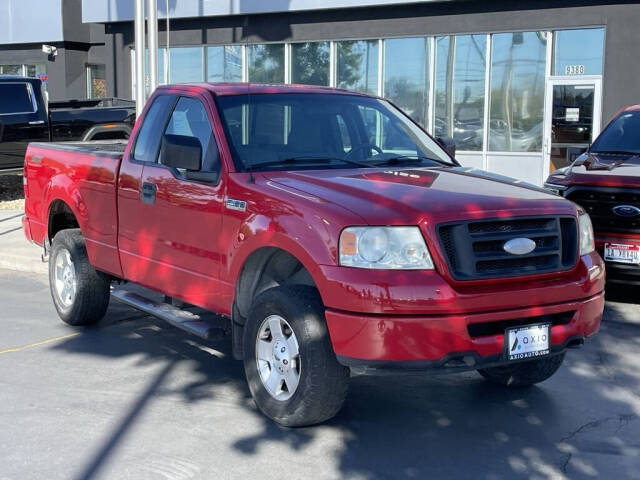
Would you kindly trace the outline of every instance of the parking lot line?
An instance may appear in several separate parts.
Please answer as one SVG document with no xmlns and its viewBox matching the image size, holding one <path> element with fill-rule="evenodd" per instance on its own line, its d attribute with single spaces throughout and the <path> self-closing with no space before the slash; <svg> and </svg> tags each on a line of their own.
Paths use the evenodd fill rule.
<svg viewBox="0 0 640 480">
<path fill-rule="evenodd" d="M 0 355 L 7 353 L 10 353 L 19 351 L 34 347 L 39 346 L 74 337 L 80 335 L 80 332 L 73 333 L 56 337 L 29 344 L 11 348 L 0 351 Z"/>
</svg>

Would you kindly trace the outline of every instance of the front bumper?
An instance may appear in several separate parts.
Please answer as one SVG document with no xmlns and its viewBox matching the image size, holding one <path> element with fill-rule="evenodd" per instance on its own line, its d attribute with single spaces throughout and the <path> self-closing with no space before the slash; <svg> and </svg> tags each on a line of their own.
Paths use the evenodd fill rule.
<svg viewBox="0 0 640 480">
<path fill-rule="evenodd" d="M 350 271 L 351 282 L 336 281 L 337 270 L 324 270 L 335 277 L 320 290 L 327 307 L 326 318 L 333 347 L 340 362 L 351 367 L 370 369 L 468 370 L 504 363 L 504 332 L 507 327 L 546 322 L 551 324 L 550 348 L 552 353 L 558 353 L 571 346 L 578 345 L 598 330 L 604 307 L 604 265 L 597 252 L 583 257 L 574 271 L 548 278 L 526 281 L 522 279 L 498 282 L 486 282 L 482 285 L 452 288 L 436 274 L 419 276 L 404 271 L 395 276 L 395 284 L 388 284 L 380 279 L 390 280 L 390 272 Z M 342 289 L 343 295 L 336 295 Z"/>
<path fill-rule="evenodd" d="M 612 283 L 620 283 L 630 285 L 640 285 L 640 265 L 628 264 L 615 262 L 605 261 L 607 276 L 607 282 Z M 600 255 L 604 258 L 604 249 L 605 243 L 612 243 L 636 245 L 640 245 L 640 235 L 614 234 L 601 234 L 596 231 L 596 249 Z"/>
<path fill-rule="evenodd" d="M 532 319 L 531 324 L 549 321 L 552 325 L 550 343 L 552 353 L 559 353 L 569 346 L 578 345 L 598 331 L 604 306 L 604 292 L 580 301 L 478 314 L 409 317 L 401 316 L 371 316 L 326 310 L 326 318 L 334 350 L 340 362 L 351 367 L 381 369 L 392 368 L 428 370 L 439 369 L 462 371 L 504 363 L 504 331 L 484 335 L 472 336 L 469 326 L 476 325 L 480 326 L 495 323 L 500 327 Z M 553 324 L 560 318 L 562 323 Z"/>
</svg>

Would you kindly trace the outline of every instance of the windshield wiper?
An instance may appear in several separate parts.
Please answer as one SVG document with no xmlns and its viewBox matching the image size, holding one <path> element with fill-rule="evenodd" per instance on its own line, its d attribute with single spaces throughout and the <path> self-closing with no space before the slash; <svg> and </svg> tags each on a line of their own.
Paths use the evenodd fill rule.
<svg viewBox="0 0 640 480">
<path fill-rule="evenodd" d="M 284 159 L 258 163 L 247 165 L 246 168 L 249 171 L 256 171 L 257 168 L 270 167 L 275 166 L 300 164 L 301 165 L 318 163 L 329 164 L 335 161 L 339 161 L 348 164 L 363 167 L 371 167 L 372 165 L 365 163 L 340 157 L 322 156 L 297 156 L 293 157 L 289 157 Z"/>
<path fill-rule="evenodd" d="M 443 160 L 428 157 L 419 155 L 401 155 L 387 158 L 378 162 L 372 164 L 376 166 L 393 165 L 416 163 L 421 163 L 424 161 L 428 161 L 440 164 L 446 166 L 450 167 L 455 166 L 450 163 Z"/>
</svg>

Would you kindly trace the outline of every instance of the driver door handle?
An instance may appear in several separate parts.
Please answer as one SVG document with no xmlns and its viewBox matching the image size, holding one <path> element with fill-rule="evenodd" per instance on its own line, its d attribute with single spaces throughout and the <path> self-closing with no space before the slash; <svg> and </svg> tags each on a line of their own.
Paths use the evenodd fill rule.
<svg viewBox="0 0 640 480">
<path fill-rule="evenodd" d="M 149 204 L 154 204 L 156 196 L 157 189 L 157 185 L 153 183 L 149 182 L 143 182 L 141 192 L 141 202 Z"/>
</svg>

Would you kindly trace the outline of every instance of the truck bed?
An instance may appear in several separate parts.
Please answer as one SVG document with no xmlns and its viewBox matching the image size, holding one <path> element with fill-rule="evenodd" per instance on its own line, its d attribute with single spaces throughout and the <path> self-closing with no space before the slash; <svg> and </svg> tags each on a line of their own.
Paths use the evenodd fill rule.
<svg viewBox="0 0 640 480">
<path fill-rule="evenodd" d="M 93 265 L 104 271 L 115 274 L 120 274 L 120 265 L 117 250 L 117 184 L 120 165 L 127 143 L 122 140 L 102 140 L 104 141 L 38 142 L 29 144 L 25 159 L 26 194 L 25 211 L 30 220 L 32 240 L 41 245 L 48 236 L 50 210 L 64 212 L 64 208 L 70 208 L 83 232 L 86 243 L 87 252 Z M 60 199 L 70 199 L 74 199 L 74 204 L 65 206 Z"/>
<path fill-rule="evenodd" d="M 52 150 L 65 151 L 75 153 L 98 154 L 101 156 L 116 158 L 120 158 L 126 149 L 128 140 L 99 140 L 97 141 L 80 141 L 58 142 L 35 142 L 30 144 L 30 146 Z"/>
</svg>

